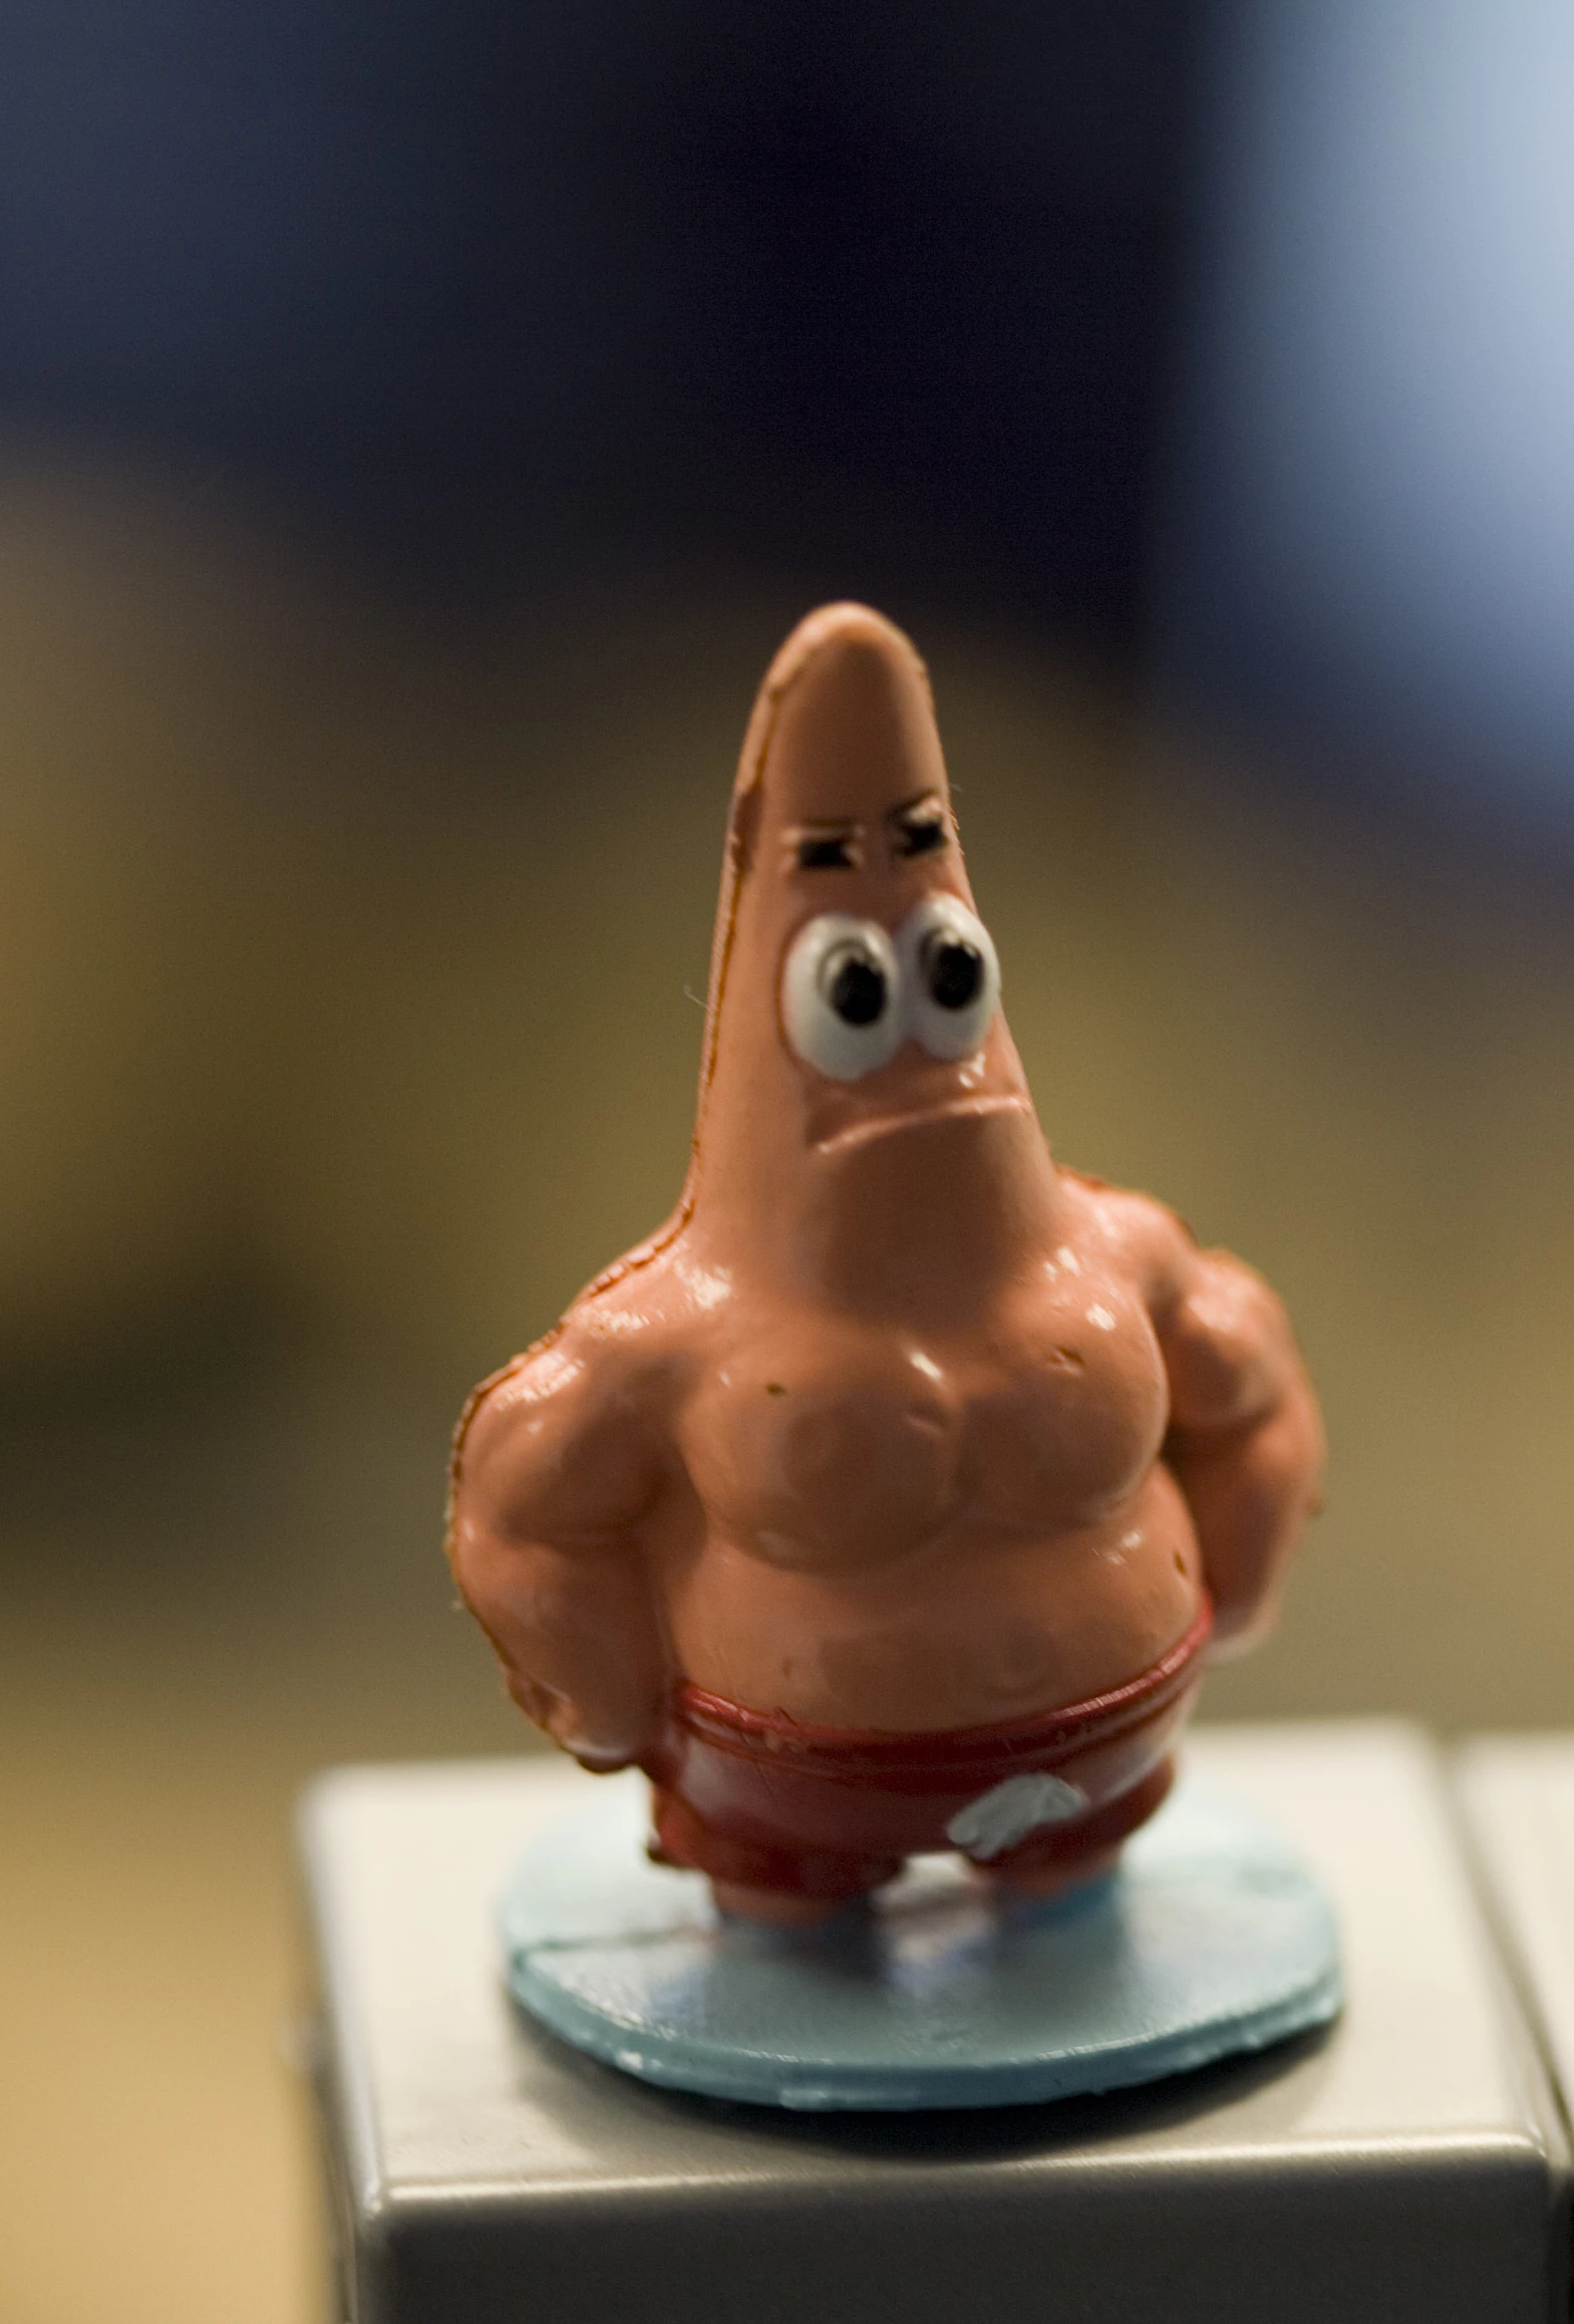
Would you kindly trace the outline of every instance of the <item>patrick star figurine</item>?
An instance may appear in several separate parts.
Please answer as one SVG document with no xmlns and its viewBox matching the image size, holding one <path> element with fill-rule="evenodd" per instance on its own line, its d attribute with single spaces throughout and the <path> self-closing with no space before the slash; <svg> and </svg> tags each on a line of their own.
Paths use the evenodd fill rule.
<svg viewBox="0 0 1574 2324">
<path fill-rule="evenodd" d="M 998 957 L 968 885 L 924 667 L 907 638 L 872 610 L 838 603 L 804 619 L 771 666 L 749 727 L 730 811 L 691 1170 L 673 1218 L 591 1284 L 547 1336 L 475 1391 L 457 1437 L 449 1552 L 460 1590 L 492 1641 L 518 1706 L 588 1770 L 644 1769 L 653 1786 L 652 1858 L 706 1876 L 722 1914 L 753 1923 L 816 1924 L 885 1887 L 910 1858 L 953 1850 L 1001 1901 L 1050 1898 L 1104 1878 L 1171 1786 L 1173 1748 L 1208 1659 L 1248 1647 L 1272 1621 L 1287 1563 L 1317 1498 L 1323 1450 L 1317 1407 L 1278 1300 L 1233 1257 L 1200 1250 L 1171 1212 L 1053 1161 L 1001 1009 Z"/>
</svg>

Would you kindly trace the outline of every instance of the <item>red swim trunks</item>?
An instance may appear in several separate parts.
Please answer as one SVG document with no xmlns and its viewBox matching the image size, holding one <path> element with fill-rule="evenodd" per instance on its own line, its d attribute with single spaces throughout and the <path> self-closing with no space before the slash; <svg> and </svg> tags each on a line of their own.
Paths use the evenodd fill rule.
<svg viewBox="0 0 1574 2324">
<path fill-rule="evenodd" d="M 1075 1865 L 1121 1841 L 1157 1808 L 1173 1780 L 1169 1751 L 1201 1679 L 1200 1656 L 1212 1626 L 1206 1603 L 1188 1632 L 1152 1667 L 1100 1696 L 1016 1723 L 923 1734 L 838 1729 L 744 1708 L 685 1683 L 676 1690 L 659 1747 L 642 1763 L 654 1786 L 652 1857 L 729 1883 L 822 1898 L 851 1897 L 893 1879 L 909 1855 L 953 1849 L 994 1873 Z"/>
</svg>

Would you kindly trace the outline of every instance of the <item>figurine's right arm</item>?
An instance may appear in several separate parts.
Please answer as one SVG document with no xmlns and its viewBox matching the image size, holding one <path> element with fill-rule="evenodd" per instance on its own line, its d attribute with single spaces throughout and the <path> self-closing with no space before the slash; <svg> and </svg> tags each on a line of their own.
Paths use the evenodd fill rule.
<svg viewBox="0 0 1574 2324">
<path fill-rule="evenodd" d="M 660 1493 L 663 1467 L 648 1393 L 617 1350 L 572 1321 L 555 1338 L 483 1386 L 462 1420 L 455 1456 L 448 1551 L 457 1586 L 498 1652 L 514 1702 L 562 1747 L 598 1772 L 631 1763 L 653 1742 L 669 1682 L 666 1647 L 636 1530 Z"/>
</svg>

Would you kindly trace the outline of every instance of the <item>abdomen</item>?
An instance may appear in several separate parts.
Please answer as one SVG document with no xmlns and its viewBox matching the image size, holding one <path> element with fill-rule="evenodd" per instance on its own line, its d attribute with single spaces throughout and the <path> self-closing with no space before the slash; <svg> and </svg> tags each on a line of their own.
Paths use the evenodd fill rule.
<svg viewBox="0 0 1574 2324">
<path fill-rule="evenodd" d="M 786 1569 L 715 1531 L 665 1580 L 666 1611 L 681 1676 L 733 1702 L 824 1725 L 916 1733 L 999 1723 L 1085 1700 L 1131 1679 L 1160 1658 L 1195 1622 L 1202 1598 L 1197 1548 L 1183 1500 L 1167 1471 L 1155 1463 L 1137 1487 L 1093 1524 L 1035 1532 L 957 1516 L 911 1553 L 862 1570 Z"/>
</svg>

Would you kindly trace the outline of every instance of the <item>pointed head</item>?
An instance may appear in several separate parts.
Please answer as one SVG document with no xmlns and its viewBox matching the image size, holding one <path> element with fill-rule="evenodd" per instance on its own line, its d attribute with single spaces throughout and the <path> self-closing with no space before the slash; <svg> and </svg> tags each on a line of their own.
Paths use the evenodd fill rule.
<svg viewBox="0 0 1574 2324">
<path fill-rule="evenodd" d="M 909 640 L 877 613 L 842 603 L 810 614 L 777 655 L 754 710 L 734 795 L 728 861 L 716 934 L 696 1157 L 698 1194 L 711 1182 L 728 1202 L 785 1200 L 807 1170 L 824 1200 L 826 1165 L 860 1147 L 948 1123 L 981 1123 L 993 1114 L 1032 1115 L 1025 1080 L 999 1009 L 999 965 L 967 883 L 926 673 Z"/>
</svg>

